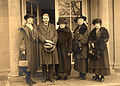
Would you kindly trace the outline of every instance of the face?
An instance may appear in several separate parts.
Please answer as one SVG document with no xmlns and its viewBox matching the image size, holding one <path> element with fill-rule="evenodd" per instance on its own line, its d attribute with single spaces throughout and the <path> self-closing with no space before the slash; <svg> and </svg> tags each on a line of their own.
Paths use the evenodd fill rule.
<svg viewBox="0 0 120 86">
<path fill-rule="evenodd" d="M 50 19 L 49 20 L 49 15 L 48 14 L 44 14 L 43 17 L 43 22 L 46 24 L 48 24 Z"/>
<path fill-rule="evenodd" d="M 84 23 L 84 19 L 80 18 L 77 20 L 78 25 L 82 25 Z"/>
<path fill-rule="evenodd" d="M 33 24 L 33 18 L 28 18 L 27 21 L 28 24 Z"/>
<path fill-rule="evenodd" d="M 94 25 L 96 29 L 100 29 L 101 26 L 100 23 L 97 23 Z"/>
<path fill-rule="evenodd" d="M 65 28 L 66 24 L 60 24 L 60 28 Z"/>
</svg>

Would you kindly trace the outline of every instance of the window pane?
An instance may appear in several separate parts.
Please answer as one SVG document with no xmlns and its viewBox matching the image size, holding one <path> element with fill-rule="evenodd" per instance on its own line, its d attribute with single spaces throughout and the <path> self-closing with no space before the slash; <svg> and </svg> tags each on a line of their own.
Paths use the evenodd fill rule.
<svg viewBox="0 0 120 86">
<path fill-rule="evenodd" d="M 31 3 L 30 2 L 26 2 L 26 13 L 29 14 L 31 13 Z"/>
</svg>

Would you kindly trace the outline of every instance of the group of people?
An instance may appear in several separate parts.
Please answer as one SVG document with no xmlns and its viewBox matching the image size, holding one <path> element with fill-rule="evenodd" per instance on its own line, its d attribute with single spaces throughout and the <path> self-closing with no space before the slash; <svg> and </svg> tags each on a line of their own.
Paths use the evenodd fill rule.
<svg viewBox="0 0 120 86">
<path fill-rule="evenodd" d="M 72 33 L 70 29 L 67 25 L 68 21 L 64 18 L 59 18 L 57 25 L 59 25 L 58 29 L 56 29 L 54 25 L 49 22 L 50 18 L 48 13 L 44 13 L 42 16 L 42 23 L 37 26 L 34 23 L 34 19 L 35 19 L 34 15 L 30 14 L 25 15 L 24 18 L 26 21 L 25 25 L 20 28 L 19 27 L 20 35 L 20 43 L 19 50 L 20 48 L 19 65 L 19 75 L 26 75 L 26 83 L 30 85 L 37 83 L 35 82 L 31 79 L 31 72 L 33 73 L 40 67 L 42 67 L 42 72 L 43 76 L 42 81 L 44 83 L 47 81 L 53 82 L 54 80 L 54 76 L 57 76 L 57 80 L 67 80 L 67 77 L 70 75 L 71 71 L 71 56 L 73 52 L 74 63 L 75 61 L 74 68 L 75 70 L 79 72 L 78 78 L 77 76 L 76 79 L 85 80 L 86 78 L 86 73 L 95 73 L 95 76 L 92 77 L 92 79 L 97 81 L 102 82 L 104 81 L 104 76 L 109 75 L 110 73 L 109 62 L 107 46 L 107 43 L 109 39 L 109 35 L 107 29 L 104 27 L 102 27 L 102 20 L 99 18 L 93 19 L 92 23 L 95 27 L 90 31 L 85 23 L 87 18 L 86 17 L 82 15 L 78 17 L 76 17 L 74 21 L 78 24 L 73 33 Z"/>
</svg>

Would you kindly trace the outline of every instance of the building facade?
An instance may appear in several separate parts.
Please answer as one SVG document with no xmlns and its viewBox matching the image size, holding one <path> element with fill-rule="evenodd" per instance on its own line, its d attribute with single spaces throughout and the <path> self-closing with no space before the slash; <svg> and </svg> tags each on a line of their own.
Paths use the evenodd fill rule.
<svg viewBox="0 0 120 86">
<path fill-rule="evenodd" d="M 1 74 L 12 76 L 17 76 L 18 74 L 18 63 L 19 51 L 18 47 L 19 43 L 19 35 L 18 28 L 25 23 L 24 19 L 24 15 L 28 13 L 31 13 L 35 15 L 36 16 L 36 20 L 35 23 L 38 24 L 42 22 L 42 16 L 41 18 L 42 13 L 47 12 L 50 14 L 51 22 L 52 23 L 56 25 L 56 29 L 58 27 L 56 24 L 59 18 L 60 17 L 66 17 L 69 23 L 68 24 L 72 32 L 74 30 L 76 25 L 73 20 L 74 20 L 75 17 L 81 14 L 87 16 L 87 21 L 89 29 L 92 29 L 92 20 L 97 17 L 101 18 L 103 22 L 103 26 L 105 26 L 108 30 L 110 35 L 109 44 L 108 42 L 109 53 L 110 63 L 111 67 L 117 68 L 120 67 L 120 55 L 118 51 L 120 50 L 120 44 L 119 46 L 120 38 L 119 40 L 120 35 L 120 31 L 119 26 L 120 28 L 120 21 L 119 23 L 120 17 L 120 10 L 119 8 L 120 0 L 0 0 L 0 45 L 0 74 L 3 73 Z"/>
</svg>

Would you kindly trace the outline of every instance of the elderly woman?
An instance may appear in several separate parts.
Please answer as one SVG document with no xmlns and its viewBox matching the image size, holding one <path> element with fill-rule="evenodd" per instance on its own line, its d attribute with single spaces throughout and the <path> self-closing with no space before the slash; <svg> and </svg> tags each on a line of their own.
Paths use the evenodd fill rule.
<svg viewBox="0 0 120 86">
<path fill-rule="evenodd" d="M 71 69 L 71 60 L 72 46 L 72 34 L 70 30 L 67 26 L 67 22 L 65 18 L 60 18 L 57 24 L 59 25 L 59 28 L 57 29 L 58 37 L 57 48 L 59 61 L 59 65 L 55 68 L 57 68 L 57 72 L 58 78 L 57 77 L 58 80 L 62 79 L 67 80 L 67 76 L 70 75 Z"/>
<path fill-rule="evenodd" d="M 85 24 L 86 18 L 85 16 L 81 15 L 81 16 L 76 18 L 75 21 L 78 25 L 74 31 L 73 46 L 72 45 L 73 49 L 73 57 L 75 58 L 75 62 L 74 69 L 79 72 L 79 77 L 78 75 L 77 79 L 85 80 L 86 79 L 87 65 L 87 59 L 88 45 L 88 34 L 89 36 L 87 25 Z"/>
<path fill-rule="evenodd" d="M 99 82 L 103 82 L 104 81 L 104 77 L 105 75 L 109 75 L 110 73 L 109 61 L 108 54 L 107 43 L 109 39 L 109 35 L 107 29 L 104 27 L 102 27 L 102 20 L 98 18 L 97 18 L 93 20 L 92 23 L 94 25 L 94 29 L 90 32 L 89 38 L 90 46 L 90 50 L 89 52 L 91 56 L 90 55 L 89 65 L 89 69 L 90 71 L 95 73 L 95 76 L 93 76 L 93 79 L 99 81 Z"/>
<path fill-rule="evenodd" d="M 19 74 L 22 75 L 23 75 L 24 72 L 26 76 L 26 83 L 30 85 L 31 86 L 31 85 L 37 83 L 33 81 L 32 81 L 31 77 L 31 73 L 35 73 L 37 71 L 35 67 L 37 67 L 36 62 L 37 61 L 36 58 L 37 52 L 36 54 L 37 50 L 36 46 L 37 44 L 37 33 L 36 28 L 34 24 L 34 17 L 35 19 L 34 15 L 30 14 L 28 14 L 24 16 L 24 18 L 26 21 L 25 25 L 23 25 L 20 29 L 19 27 L 20 35 L 20 43 L 19 47 L 20 51 L 19 63 L 19 67 L 20 71 Z"/>
</svg>

